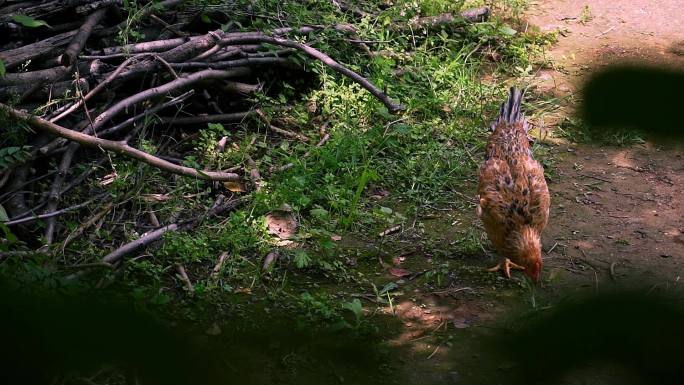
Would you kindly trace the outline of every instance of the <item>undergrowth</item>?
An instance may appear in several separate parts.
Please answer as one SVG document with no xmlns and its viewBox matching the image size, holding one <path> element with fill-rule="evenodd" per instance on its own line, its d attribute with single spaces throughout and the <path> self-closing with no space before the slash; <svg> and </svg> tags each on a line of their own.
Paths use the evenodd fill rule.
<svg viewBox="0 0 684 385">
<path fill-rule="evenodd" d="M 360 303 L 319 292 L 318 280 L 370 290 L 376 267 L 374 250 L 348 252 L 349 241 L 376 240 L 379 233 L 394 226 L 415 224 L 417 213 L 428 207 L 451 207 L 471 213 L 466 197 L 472 194 L 488 126 L 511 85 L 523 82 L 535 66 L 543 65 L 543 50 L 552 40 L 552 36 L 521 30 L 518 19 L 525 5 L 524 1 L 495 1 L 493 19 L 484 23 L 425 31 L 395 30 L 393 26 L 405 24 L 413 17 L 460 11 L 464 6 L 482 5 L 478 1 L 400 0 L 382 11 L 383 1 L 359 2 L 366 9 L 380 12 L 377 17 L 354 18 L 327 1 L 309 1 L 306 7 L 295 1 L 248 0 L 251 14 L 260 15 L 252 26 L 266 30 L 280 26 L 353 24 L 359 33 L 353 40 L 365 42 L 377 55 L 370 56 L 348 38 L 331 30 L 306 41 L 363 75 L 407 108 L 395 116 L 361 87 L 320 64 L 299 56 L 312 78 L 289 77 L 278 89 L 266 89 L 253 97 L 266 115 L 279 125 L 317 139 L 322 126 L 331 138 L 321 147 L 266 135 L 264 127 L 249 119 L 240 124 L 243 129 L 213 123 L 178 143 L 143 141 L 136 145 L 150 152 L 184 146 L 194 151 L 183 159 L 185 165 L 197 168 L 225 169 L 254 157 L 264 179 L 260 192 L 253 192 L 250 201 L 225 218 L 209 219 L 190 232 L 168 233 L 160 244 L 126 261 L 123 269 L 96 276 L 98 286 L 121 280 L 141 301 L 160 306 L 179 299 L 189 304 L 199 298 L 225 301 L 225 295 L 252 296 L 262 293 L 294 303 L 297 312 L 354 328 L 360 323 Z M 141 217 L 152 211 L 162 223 L 188 218 L 212 205 L 211 193 L 243 194 L 241 186 L 230 187 L 168 175 L 152 167 L 113 155 L 101 170 L 102 175 L 116 171 L 116 177 L 105 188 L 116 204 L 126 204 Z M 120 221 L 115 234 L 104 226 L 66 246 L 60 259 L 67 264 L 95 263 L 108 249 L 141 236 L 130 222 Z M 264 215 L 286 205 L 300 226 L 290 245 L 283 246 L 269 233 Z M 210 28 L 233 28 L 219 1 L 192 1 L 191 5 L 205 9 L 202 21 Z M 446 255 L 474 255 L 483 247 L 472 228 L 457 235 Z M 52 264 L 38 256 L 25 262 L 24 273 L 43 279 L 43 270 L 55 271 Z M 187 294 L 173 264 L 184 265 L 195 290 Z M 262 267 L 264 257 L 273 249 L 280 249 L 279 256 L 267 272 Z M 118 35 L 121 42 L 136 41 L 142 35 L 127 28 Z M 219 155 L 214 151 L 218 138 L 228 137 L 227 150 Z M 220 253 L 229 252 L 217 276 L 211 274 Z M 20 148 L 0 153 L 1 162 L 20 153 Z M 85 219 L 74 216 L 68 226 L 72 231 Z M 140 12 L 134 1 L 129 4 L 132 19 Z M 163 138 L 163 133 L 149 131 L 146 138 Z M 383 293 L 384 306 L 389 306 L 387 293 Z M 109 221 L 118 222 L 115 213 L 108 216 Z M 442 275 L 430 273 L 428 280 Z"/>
</svg>

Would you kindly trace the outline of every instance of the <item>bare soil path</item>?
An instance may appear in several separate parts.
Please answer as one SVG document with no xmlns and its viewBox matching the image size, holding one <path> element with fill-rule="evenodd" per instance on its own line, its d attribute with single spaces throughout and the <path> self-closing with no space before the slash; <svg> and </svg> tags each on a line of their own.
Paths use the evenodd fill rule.
<svg viewBox="0 0 684 385">
<path fill-rule="evenodd" d="M 577 292 L 608 289 L 621 286 L 644 287 L 648 290 L 672 290 L 681 286 L 684 273 L 684 159 L 682 147 L 645 143 L 627 147 L 607 147 L 599 145 L 579 145 L 560 140 L 550 150 L 555 160 L 549 173 L 552 198 L 551 220 L 543 239 L 546 278 L 553 278 L 535 294 L 542 306 Z M 573 108 L 586 75 L 608 64 L 630 61 L 684 68 L 684 2 L 680 0 L 649 1 L 643 0 L 550 0 L 533 3 L 526 16 L 529 23 L 545 31 L 561 30 L 558 43 L 548 53 L 554 64 L 554 69 L 538 71 L 531 91 L 566 97 L 567 102 L 562 109 L 545 117 L 544 125 L 552 134 L 557 123 L 573 113 Z M 497 383 L 506 370 L 505 365 L 494 363 L 493 372 L 482 366 L 488 358 L 479 356 L 477 340 L 490 333 L 492 325 L 505 318 L 511 308 L 524 306 L 532 301 L 527 292 L 498 278 L 479 280 L 466 270 L 452 273 L 449 278 L 454 282 L 450 290 L 429 293 L 406 284 L 404 299 L 395 304 L 395 314 L 401 321 L 403 332 L 393 342 L 407 349 L 405 368 L 398 373 L 399 382 L 454 384 Z M 603 377 L 598 372 L 566 383 L 609 384 L 615 382 L 609 374 Z M 454 228 L 456 222 L 470 223 L 476 218 L 455 218 L 448 214 L 432 227 Z M 481 268 L 495 260 L 465 259 L 464 264 Z M 415 272 L 419 267 L 410 265 L 411 257 L 407 257 L 404 265 Z M 452 340 L 445 339 L 448 330 L 460 337 Z"/>
<path fill-rule="evenodd" d="M 585 285 L 611 281 L 627 285 L 647 283 L 666 286 L 677 285 L 684 272 L 684 161 L 681 148 L 646 143 L 625 148 L 562 144 L 557 148 L 560 158 L 556 165 L 556 176 L 550 185 L 554 201 L 550 223 L 544 242 L 547 249 L 554 248 L 547 256 L 547 271 L 562 269 Z M 528 21 L 542 29 L 564 31 L 558 43 L 549 53 L 560 70 L 544 71 L 538 79 L 539 90 L 561 95 L 571 93 L 576 94 L 587 74 L 606 65 L 628 61 L 684 68 L 684 3 L 680 0 L 670 0 L 655 2 L 642 0 L 588 1 L 583 2 L 555 0 L 539 2 L 530 9 Z"/>
</svg>

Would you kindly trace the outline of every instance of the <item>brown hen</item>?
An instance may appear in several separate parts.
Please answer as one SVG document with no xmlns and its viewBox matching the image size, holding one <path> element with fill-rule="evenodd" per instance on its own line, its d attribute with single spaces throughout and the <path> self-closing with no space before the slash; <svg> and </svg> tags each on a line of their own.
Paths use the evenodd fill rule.
<svg viewBox="0 0 684 385">
<path fill-rule="evenodd" d="M 479 173 L 477 214 L 481 219 L 489 238 L 502 258 L 501 262 L 489 271 L 503 270 L 504 274 L 510 278 L 510 268 L 521 269 L 535 282 L 539 280 L 542 265 L 540 236 L 548 222 L 550 199 L 542 165 L 533 158 L 527 134 L 528 126 L 525 118 L 521 111 L 522 92 L 511 87 L 509 98 L 501 107 L 498 118 L 491 126 L 492 131 L 486 147 L 485 161 L 482 165 Z"/>
</svg>

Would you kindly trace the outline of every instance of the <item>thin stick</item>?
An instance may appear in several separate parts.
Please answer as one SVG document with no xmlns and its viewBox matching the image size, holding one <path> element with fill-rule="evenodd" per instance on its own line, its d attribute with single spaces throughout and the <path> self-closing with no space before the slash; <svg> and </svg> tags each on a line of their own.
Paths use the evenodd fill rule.
<svg viewBox="0 0 684 385">
<path fill-rule="evenodd" d="M 179 226 L 174 223 L 144 234 L 139 238 L 133 241 L 127 243 L 106 255 L 102 260 L 102 262 L 113 264 L 119 260 L 124 256 L 137 250 L 161 238 L 166 233 L 176 231 Z"/>
<path fill-rule="evenodd" d="M 611 279 L 614 281 L 616 281 L 615 267 L 617 263 L 618 262 L 613 262 L 610 264 L 610 268 L 609 270 Z"/>
<path fill-rule="evenodd" d="M 553 246 L 546 252 L 547 255 L 551 254 L 552 251 L 558 246 L 558 242 L 555 242 Z"/>
<path fill-rule="evenodd" d="M 437 352 L 439 349 L 441 345 L 438 345 L 434 350 L 427 358 L 427 360 L 431 359 Z"/>
<path fill-rule="evenodd" d="M 210 277 L 213 280 L 219 279 L 218 278 L 224 262 L 227 257 L 228 257 L 229 253 L 228 252 L 224 252 L 220 254 L 220 255 L 217 262 L 212 270 Z"/>
<path fill-rule="evenodd" d="M 71 165 L 74 156 L 80 145 L 77 143 L 70 143 L 67 150 L 62 156 L 56 177 L 54 178 L 52 186 L 48 196 L 48 206 L 46 210 L 46 214 L 56 211 L 58 207 L 61 194 L 59 194 L 65 179 L 68 170 Z M 56 218 L 53 215 L 46 220 L 45 239 L 45 244 L 49 245 L 53 243 L 54 232 L 56 224 Z"/>
<path fill-rule="evenodd" d="M 160 117 L 159 119 L 162 124 L 173 125 L 189 125 L 211 123 L 229 123 L 240 122 L 250 115 L 254 114 L 254 111 L 245 111 L 247 112 L 242 112 L 214 115 L 206 115 L 186 117 Z"/>
<path fill-rule="evenodd" d="M 256 191 L 259 192 L 261 189 L 262 179 L 259 172 L 258 168 L 254 160 L 248 155 L 246 157 L 246 163 L 250 170 L 250 174 L 251 180 L 254 185 Z"/>
<path fill-rule="evenodd" d="M 114 203 L 110 202 L 105 205 L 105 207 L 90 218 L 71 233 L 70 233 L 62 244 L 62 253 L 64 253 L 65 248 L 75 239 L 81 235 L 86 229 L 90 227 L 96 223 L 108 213 L 113 208 L 113 204 Z"/>
<path fill-rule="evenodd" d="M 35 220 L 48 218 L 63 214 L 67 212 L 76 210 L 86 206 L 96 200 L 97 200 L 108 194 L 101 194 L 87 201 L 70 207 L 40 215 L 36 216 L 23 218 L 4 222 L 0 222 L 1 223 L 7 226 L 15 225 L 17 224 L 35 221 Z"/>
<path fill-rule="evenodd" d="M 190 294 L 194 293 L 194 287 L 187 274 L 185 269 L 183 265 L 179 263 L 176 263 L 175 266 L 176 269 L 179 274 L 179 276 L 184 283 L 187 290 Z"/>
<path fill-rule="evenodd" d="M 142 119 L 155 114 L 164 109 L 173 106 L 182 102 L 194 94 L 194 90 L 189 90 L 187 92 L 175 97 L 168 101 L 157 105 L 116 125 L 99 132 L 97 136 L 104 137 L 111 135 L 124 129 Z"/>
<path fill-rule="evenodd" d="M 304 142 L 308 142 L 309 138 L 301 134 L 282 129 L 278 127 L 272 125 L 269 117 L 262 111 L 262 110 L 258 109 L 254 111 L 264 122 L 269 129 L 286 137 L 299 140 Z"/>
</svg>

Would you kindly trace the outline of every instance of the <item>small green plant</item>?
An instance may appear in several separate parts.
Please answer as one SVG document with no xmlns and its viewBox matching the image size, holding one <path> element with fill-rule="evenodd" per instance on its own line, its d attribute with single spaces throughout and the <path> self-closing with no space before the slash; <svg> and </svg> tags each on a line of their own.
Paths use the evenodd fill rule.
<svg viewBox="0 0 684 385">
<path fill-rule="evenodd" d="M 12 146 L 8 147 L 0 148 L 0 168 L 4 169 L 9 168 L 15 164 L 24 161 L 29 155 L 28 150 L 32 147 L 28 146 Z"/>
<path fill-rule="evenodd" d="M 141 19 L 143 17 L 145 8 L 139 5 L 136 0 L 123 0 L 124 10 L 129 14 L 118 33 L 116 39 L 121 45 L 127 45 L 131 41 L 138 41 L 144 39 L 145 35 L 137 30 L 135 26 Z"/>
<path fill-rule="evenodd" d="M 360 324 L 363 314 L 363 308 L 361 303 L 359 299 L 355 298 L 355 299 L 349 302 L 344 303 L 341 308 L 348 310 L 353 313 L 354 316 L 356 321 L 356 325 Z"/>
<path fill-rule="evenodd" d="M 593 19 L 593 17 L 591 13 L 589 5 L 584 5 L 580 16 L 579 19 L 579 23 L 583 24 L 583 25 Z"/>
</svg>

